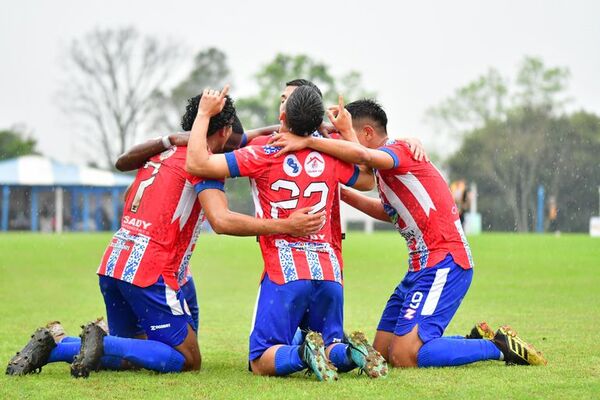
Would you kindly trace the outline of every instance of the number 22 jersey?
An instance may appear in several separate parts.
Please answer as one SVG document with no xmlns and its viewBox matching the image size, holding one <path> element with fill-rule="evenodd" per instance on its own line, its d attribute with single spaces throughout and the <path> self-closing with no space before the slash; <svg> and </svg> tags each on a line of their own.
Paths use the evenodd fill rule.
<svg viewBox="0 0 600 400">
<path fill-rule="evenodd" d="M 251 186 L 257 217 L 274 219 L 287 217 L 298 208 L 311 207 L 311 214 L 326 210 L 326 220 L 320 231 L 309 237 L 295 237 L 287 235 L 275 235 L 261 236 L 259 240 L 264 262 L 264 271 L 272 282 L 279 284 L 302 279 L 311 280 L 327 280 L 342 283 L 342 262 L 339 252 L 335 251 L 332 245 L 332 230 L 331 223 L 332 203 L 338 189 L 338 182 L 352 187 L 358 178 L 359 172 L 358 168 L 322 153 L 306 149 L 278 157 L 273 156 L 279 151 L 279 147 L 265 146 L 250 146 L 225 154 L 231 177 L 246 176 L 250 178 Z"/>
</svg>

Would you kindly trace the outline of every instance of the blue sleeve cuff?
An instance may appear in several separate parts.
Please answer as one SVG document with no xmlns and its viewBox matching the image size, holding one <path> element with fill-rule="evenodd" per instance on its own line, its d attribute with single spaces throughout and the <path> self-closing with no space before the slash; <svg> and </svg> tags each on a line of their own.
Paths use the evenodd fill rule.
<svg viewBox="0 0 600 400">
<path fill-rule="evenodd" d="M 237 161 L 234 152 L 227 152 L 229 153 L 225 153 L 226 162 L 227 162 L 231 178 L 232 177 L 237 177 L 241 176 Z"/>
<path fill-rule="evenodd" d="M 359 176 L 360 172 L 359 168 L 355 164 L 354 169 L 354 173 L 345 185 L 351 187 L 355 184 Z"/>
<path fill-rule="evenodd" d="M 244 134 L 243 132 L 241 141 L 240 146 L 240 148 L 246 146 L 248 141 L 248 138 L 245 132 Z"/>
<path fill-rule="evenodd" d="M 224 191 L 224 183 L 220 181 L 216 180 L 206 180 L 201 182 L 194 185 L 194 187 L 196 194 L 200 194 L 203 190 L 210 189 L 217 189 L 223 191 Z"/>
<path fill-rule="evenodd" d="M 394 164 L 393 168 L 397 168 L 399 165 L 400 164 L 398 156 L 396 155 L 394 151 L 390 149 L 385 147 L 382 147 L 377 150 L 379 150 L 385 152 L 388 154 L 393 158 Z"/>
</svg>

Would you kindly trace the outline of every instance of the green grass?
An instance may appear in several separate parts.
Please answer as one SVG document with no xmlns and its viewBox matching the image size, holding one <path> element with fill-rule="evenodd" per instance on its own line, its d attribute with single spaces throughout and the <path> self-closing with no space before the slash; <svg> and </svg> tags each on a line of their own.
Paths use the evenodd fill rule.
<svg viewBox="0 0 600 400">
<path fill-rule="evenodd" d="M 343 375 L 338 383 L 323 384 L 300 373 L 287 378 L 254 377 L 246 371 L 247 339 L 262 263 L 257 245 L 253 238 L 201 236 L 193 264 L 201 311 L 200 343 L 203 356 L 203 370 L 197 373 L 159 375 L 149 372 L 96 372 L 87 380 L 70 379 L 68 365 L 63 363 L 46 366 L 40 375 L 0 378 L 0 398 L 109 398 L 118 399 L 249 398 L 393 398 L 600 398 L 600 342 L 596 339 L 600 320 L 600 241 L 581 235 L 546 236 L 506 234 L 487 234 L 470 238 L 476 263 L 474 280 L 469 293 L 447 331 L 451 334 L 464 334 L 481 318 L 495 325 L 511 323 L 524 338 L 543 350 L 549 361 L 548 367 L 507 367 L 498 362 L 484 362 L 464 367 L 437 369 L 393 370 L 387 380 L 373 381 L 353 373 Z M 80 324 L 104 314 L 95 272 L 109 234 L 67 234 L 60 236 L 24 234 L 6 234 L 0 237 L 0 361 L 5 364 L 15 352 L 22 347 L 34 329 L 52 319 L 59 319 L 72 335 L 78 334 Z M 402 238 L 393 232 L 369 236 L 351 233 L 345 242 L 346 326 L 347 330 L 362 329 L 372 337 L 382 309 L 389 295 L 406 271 L 406 251 Z"/>
</svg>

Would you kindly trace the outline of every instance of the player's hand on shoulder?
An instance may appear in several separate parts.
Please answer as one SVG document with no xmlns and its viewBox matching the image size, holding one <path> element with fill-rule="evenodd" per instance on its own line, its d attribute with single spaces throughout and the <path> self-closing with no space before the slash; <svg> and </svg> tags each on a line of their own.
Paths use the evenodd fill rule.
<svg viewBox="0 0 600 400">
<path fill-rule="evenodd" d="M 317 233 L 324 225 L 326 221 L 326 212 L 322 211 L 314 214 L 309 214 L 313 207 L 306 207 L 297 210 L 290 214 L 291 215 L 287 218 L 288 226 L 288 234 L 294 236 L 306 236 Z"/>
<path fill-rule="evenodd" d="M 408 144 L 414 159 L 417 161 L 422 161 L 429 162 L 429 159 L 427 155 L 424 147 L 422 143 L 419 139 L 414 137 L 409 137 L 411 138 L 406 138 L 400 139 Z"/>
<path fill-rule="evenodd" d="M 226 100 L 225 96 L 226 96 L 229 90 L 229 85 L 225 85 L 221 91 L 208 88 L 204 89 L 202 96 L 199 103 L 198 112 L 198 116 L 202 115 L 206 115 L 210 117 L 214 116 L 221 112 L 225 104 Z"/>
<path fill-rule="evenodd" d="M 330 106 L 327 111 L 327 115 L 334 127 L 340 134 L 345 140 L 356 142 L 357 141 L 356 134 L 353 128 L 352 123 L 352 118 L 350 112 L 345 108 L 343 96 L 340 95 L 338 99 L 338 104 L 334 106 Z"/>
<path fill-rule="evenodd" d="M 269 144 L 276 147 L 280 147 L 282 149 L 273 156 L 278 157 L 282 155 L 287 153 L 301 150 L 308 147 L 310 137 L 303 137 L 287 132 L 278 132 L 273 135 L 269 140 Z"/>
</svg>

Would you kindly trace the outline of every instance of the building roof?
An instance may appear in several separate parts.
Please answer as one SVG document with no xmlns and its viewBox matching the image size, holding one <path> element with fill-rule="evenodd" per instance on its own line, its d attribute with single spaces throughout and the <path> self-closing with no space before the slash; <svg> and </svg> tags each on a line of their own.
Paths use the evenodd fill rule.
<svg viewBox="0 0 600 400">
<path fill-rule="evenodd" d="M 85 186 L 108 187 L 120 187 L 127 186 L 133 181 L 133 177 L 125 174 L 112 172 L 100 169 L 61 163 L 42 156 L 34 155 L 29 155 L 16 158 L 0 161 L 0 185 L 43 186 Z"/>
</svg>

